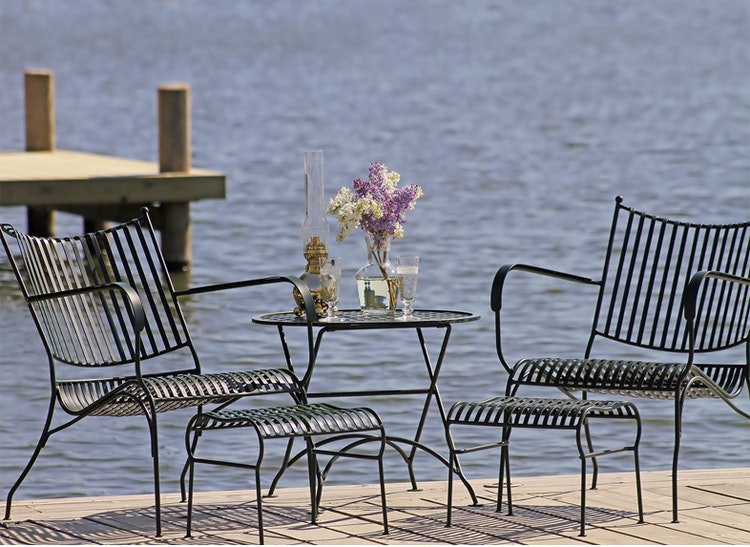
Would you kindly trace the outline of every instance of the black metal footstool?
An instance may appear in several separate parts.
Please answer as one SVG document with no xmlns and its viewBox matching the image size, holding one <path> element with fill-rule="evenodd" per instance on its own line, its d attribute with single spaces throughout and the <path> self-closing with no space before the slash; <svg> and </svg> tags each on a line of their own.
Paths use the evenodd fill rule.
<svg viewBox="0 0 750 547">
<path fill-rule="evenodd" d="M 458 455 L 501 446 L 501 455 L 497 501 L 497 511 L 501 511 L 504 474 L 507 484 L 508 514 L 512 516 L 512 505 L 509 464 L 509 439 L 513 427 L 574 430 L 581 464 L 581 510 L 580 535 L 585 536 L 586 460 L 590 458 L 593 463 L 592 489 L 596 487 L 598 472 L 596 457 L 626 451 L 633 451 L 639 519 L 643 523 L 643 512 L 638 451 L 641 434 L 641 419 L 634 403 L 622 401 L 555 399 L 531 397 L 501 396 L 478 402 L 459 402 L 453 405 L 448 414 L 446 430 L 452 466 L 459 466 Z M 588 427 L 589 420 L 594 418 L 611 420 L 622 419 L 635 421 L 636 427 L 635 439 L 632 445 L 614 449 L 594 450 Z M 502 441 L 457 449 L 449 429 L 456 425 L 465 426 L 503 427 Z M 447 525 L 452 525 L 452 482 L 453 472 L 448 472 Z M 583 444 L 582 429 L 586 437 L 586 449 Z"/>
<path fill-rule="evenodd" d="M 204 412 L 193 417 L 187 427 L 185 439 L 188 454 L 189 486 L 187 520 L 187 536 L 191 536 L 195 463 L 223 465 L 254 470 L 258 517 L 259 543 L 264 543 L 260 470 L 265 451 L 264 440 L 269 439 L 283 439 L 304 438 L 306 445 L 312 513 L 311 523 L 316 523 L 324 478 L 333 462 L 340 457 L 377 460 L 378 464 L 384 532 L 388 534 L 388 527 L 383 465 L 383 455 L 385 448 L 385 433 L 380 419 L 375 412 L 367 408 L 343 408 L 327 404 L 299 404 L 286 406 Z M 196 457 L 198 438 L 208 431 L 237 428 L 251 428 L 257 433 L 258 445 L 257 459 L 255 463 L 216 460 Z M 351 448 L 370 440 L 379 441 L 379 447 L 375 453 L 349 452 Z M 331 460 L 322 474 L 317 461 L 317 454 L 331 455 Z M 334 441 L 351 441 L 339 450 L 329 450 L 322 447 Z M 289 460 L 290 443 L 280 473 L 296 459 Z M 319 436 L 327 436 L 317 444 L 312 439 Z"/>
</svg>

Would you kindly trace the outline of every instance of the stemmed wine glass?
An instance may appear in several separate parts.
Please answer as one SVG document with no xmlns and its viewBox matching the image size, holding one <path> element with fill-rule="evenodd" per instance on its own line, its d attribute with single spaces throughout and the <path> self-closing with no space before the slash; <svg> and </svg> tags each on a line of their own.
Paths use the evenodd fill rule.
<svg viewBox="0 0 750 547">
<path fill-rule="evenodd" d="M 399 319 L 407 321 L 413 319 L 413 303 L 416 297 L 417 282 L 418 276 L 419 256 L 397 256 L 397 263 L 396 267 L 399 281 L 399 290 L 404 307 L 403 314 Z"/>
<path fill-rule="evenodd" d="M 319 262 L 320 270 L 321 297 L 327 305 L 327 316 L 321 319 L 321 321 L 332 322 L 341 321 L 336 315 L 337 307 L 340 296 L 340 285 L 342 274 L 342 264 L 341 257 L 322 257 Z"/>
</svg>

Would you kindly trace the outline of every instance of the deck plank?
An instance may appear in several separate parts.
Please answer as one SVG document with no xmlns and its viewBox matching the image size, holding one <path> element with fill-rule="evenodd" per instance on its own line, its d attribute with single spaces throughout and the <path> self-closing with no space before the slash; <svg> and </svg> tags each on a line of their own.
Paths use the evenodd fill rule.
<svg viewBox="0 0 750 547">
<path fill-rule="evenodd" d="M 219 172 L 194 168 L 187 172 L 171 173 L 160 173 L 158 163 L 67 150 L 57 150 L 53 152 L 0 152 L 0 206 L 42 206 L 57 207 L 68 206 L 142 204 L 154 202 L 193 201 L 203 199 L 222 199 L 226 197 L 226 176 Z"/>
<path fill-rule="evenodd" d="M 672 524 L 669 472 L 643 473 L 645 524 L 638 523 L 631 473 L 601 474 L 598 490 L 587 492 L 587 537 L 579 537 L 579 477 L 575 475 L 548 477 L 519 477 L 513 479 L 514 514 L 496 513 L 494 503 L 495 490 L 492 480 L 472 480 L 482 505 L 473 507 L 463 488 L 456 487 L 453 526 L 446 528 L 445 481 L 420 483 L 420 492 L 410 491 L 410 484 L 390 482 L 387 486 L 391 534 L 383 535 L 377 485 L 325 486 L 318 525 L 309 524 L 308 488 L 284 488 L 277 491 L 277 496 L 263 501 L 267 544 L 488 544 L 510 542 L 521 544 L 750 544 L 750 469 L 692 470 L 680 472 L 681 522 Z M 253 491 L 196 492 L 193 538 L 184 538 L 186 509 L 176 493 L 163 495 L 164 536 L 154 538 L 153 497 L 149 495 L 18 501 L 14 503 L 12 519 L 0 525 L 0 544 L 218 544 L 257 543 L 257 516 Z"/>
</svg>

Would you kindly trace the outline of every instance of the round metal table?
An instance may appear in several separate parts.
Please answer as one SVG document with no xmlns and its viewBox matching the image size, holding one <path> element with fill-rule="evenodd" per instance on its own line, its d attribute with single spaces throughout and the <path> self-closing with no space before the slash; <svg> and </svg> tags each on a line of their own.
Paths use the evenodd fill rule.
<svg viewBox="0 0 750 547">
<path fill-rule="evenodd" d="M 451 462 L 437 451 L 421 442 L 421 437 L 429 411 L 434 399 L 447 436 L 449 432 L 446 426 L 447 416 L 438 387 L 438 379 L 452 330 L 452 325 L 477 321 L 481 316 L 469 312 L 450 310 L 415 309 L 411 320 L 400 320 L 400 313 L 385 315 L 364 314 L 361 310 L 346 309 L 337 311 L 338 321 L 327 321 L 323 317 L 312 324 L 318 329 L 311 357 L 306 370 L 301 377 L 303 385 L 308 388 L 317 363 L 317 358 L 323 337 L 327 332 L 396 329 L 412 329 L 416 331 L 430 385 L 415 388 L 387 389 L 367 389 L 352 391 L 307 392 L 308 398 L 410 395 L 425 395 L 425 400 L 413 438 L 388 436 L 388 444 L 398 451 L 406 463 L 413 490 L 418 490 L 413 464 L 417 449 L 425 451 L 440 461 L 460 478 L 471 495 L 474 504 L 478 503 L 475 493 L 461 469 L 458 461 Z M 256 324 L 274 326 L 278 329 L 288 368 L 294 370 L 290 350 L 286 340 L 285 328 L 307 327 L 307 321 L 290 310 L 254 316 L 252 320 Z M 444 329 L 437 358 L 433 363 L 429 353 L 424 333 L 424 329 Z M 282 469 L 274 480 L 269 491 L 271 495 L 284 469 Z M 289 459 L 289 465 L 295 462 L 299 456 Z M 410 446 L 407 451 L 402 445 Z"/>
</svg>

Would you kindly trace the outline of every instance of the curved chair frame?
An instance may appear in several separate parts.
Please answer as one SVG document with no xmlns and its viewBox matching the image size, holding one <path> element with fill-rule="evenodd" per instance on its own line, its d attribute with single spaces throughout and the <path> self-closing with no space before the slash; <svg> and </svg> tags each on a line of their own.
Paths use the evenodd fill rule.
<svg viewBox="0 0 750 547">
<path fill-rule="evenodd" d="M 181 297 L 211 292 L 284 283 L 292 284 L 302 296 L 308 324 L 308 353 L 313 356 L 312 323 L 315 317 L 315 305 L 306 284 L 294 276 L 276 276 L 198 287 L 180 291 L 175 290 L 162 255 L 148 211 L 144 208 L 140 217 L 110 228 L 81 236 L 62 238 L 29 236 L 6 224 L 0 226 L 2 242 L 47 354 L 49 375 L 50 397 L 47 414 L 39 440 L 27 464 L 7 494 L 5 519 L 10 519 L 13 496 L 30 471 L 51 436 L 90 416 L 143 416 L 148 424 L 154 481 L 156 535 L 161 535 L 158 425 L 157 416 L 162 412 L 195 407 L 200 412 L 204 405 L 214 405 L 217 411 L 246 396 L 291 392 L 286 369 L 266 369 L 203 373 L 179 303 Z M 161 364 L 160 357 L 179 351 L 186 353 L 184 367 L 174 371 Z M 57 408 L 70 417 L 63 423 L 53 427 L 53 417 Z M 68 379 L 73 371 L 86 369 L 86 379 Z"/>
<path fill-rule="evenodd" d="M 678 522 L 678 499 L 677 476 L 684 402 L 692 398 L 719 398 L 741 416 L 750 419 L 750 413 L 735 402 L 747 385 L 750 396 L 750 222 L 727 224 L 702 224 L 681 222 L 647 214 L 625 206 L 619 196 L 616 203 L 601 279 L 595 279 L 528 264 L 507 264 L 499 268 L 494 279 L 491 294 L 491 307 L 495 314 L 496 349 L 499 359 L 510 376 L 505 394 L 514 396 L 521 386 L 545 386 L 557 388 L 573 398 L 578 391 L 584 398 L 590 393 L 605 393 L 629 397 L 674 400 L 674 444 L 672 464 L 672 521 Z M 512 273 L 525 273 L 598 288 L 598 296 L 588 342 L 581 358 L 539 357 L 520 359 L 512 366 L 503 349 L 502 306 L 507 279 Z M 595 341 L 605 339 L 670 356 L 668 360 L 640 361 L 593 357 Z M 744 346 L 744 363 L 721 363 L 726 350 Z"/>
</svg>

